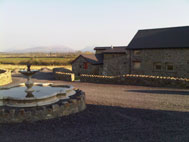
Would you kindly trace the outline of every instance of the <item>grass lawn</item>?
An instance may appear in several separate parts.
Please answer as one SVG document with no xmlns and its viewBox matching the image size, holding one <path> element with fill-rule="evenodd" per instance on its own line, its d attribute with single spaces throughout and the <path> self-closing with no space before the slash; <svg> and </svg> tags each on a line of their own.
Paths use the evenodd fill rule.
<svg viewBox="0 0 189 142">
<path fill-rule="evenodd" d="M 33 65 L 69 65 L 71 62 L 72 61 L 76 58 L 75 57 L 63 58 L 32 58 L 26 57 L 22 58 L 12 57 L 1 57 L 0 60 L 0 64 L 8 64 L 19 65 L 23 65 L 27 63 L 29 61 L 31 61 Z"/>
</svg>

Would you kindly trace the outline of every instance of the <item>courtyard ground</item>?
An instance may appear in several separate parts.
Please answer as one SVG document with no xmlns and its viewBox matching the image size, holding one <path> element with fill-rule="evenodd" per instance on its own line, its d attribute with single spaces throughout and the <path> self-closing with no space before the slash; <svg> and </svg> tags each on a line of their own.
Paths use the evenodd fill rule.
<svg viewBox="0 0 189 142">
<path fill-rule="evenodd" d="M 45 82 L 43 83 L 52 82 L 58 84 L 70 84 L 82 90 L 86 93 L 86 97 L 87 109 L 83 112 L 65 117 L 49 120 L 35 122 L 31 123 L 27 122 L 18 124 L 0 124 L 0 141 L 3 142 L 15 141 L 24 142 L 36 141 L 49 142 L 53 141 L 68 142 L 74 141 L 75 142 L 128 142 L 147 142 L 145 141 L 154 142 L 189 142 L 189 90 L 161 88 L 138 86 L 118 85 L 72 82 L 58 81 L 54 80 L 52 73 L 47 71 L 43 71 L 35 75 L 32 79 L 36 82 Z M 19 74 L 13 74 L 13 84 L 26 81 L 26 79 Z"/>
</svg>

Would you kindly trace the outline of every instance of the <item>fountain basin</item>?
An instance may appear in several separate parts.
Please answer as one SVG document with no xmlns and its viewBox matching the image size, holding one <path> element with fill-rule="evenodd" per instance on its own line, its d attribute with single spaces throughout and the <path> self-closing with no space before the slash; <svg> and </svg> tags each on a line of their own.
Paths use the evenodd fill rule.
<svg viewBox="0 0 189 142">
<path fill-rule="evenodd" d="M 76 93 L 75 92 L 73 89 L 73 86 L 58 86 L 51 84 L 44 86 L 44 85 L 39 83 L 35 83 L 33 89 L 35 90 L 33 93 L 33 97 L 27 97 L 26 93 L 24 91 L 27 87 L 26 88 L 24 84 L 18 84 L 20 85 L 10 87 L 6 87 L 0 88 L 0 106 L 4 106 L 21 107 L 30 107 L 41 106 L 51 104 L 63 99 L 69 99 L 69 95 L 70 96 Z"/>
<path fill-rule="evenodd" d="M 0 90 L 0 123 L 5 123 L 29 121 L 34 121 L 54 118 L 63 116 L 82 111 L 86 108 L 85 101 L 85 93 L 80 90 L 75 90 L 73 86 L 67 85 L 60 85 L 48 84 L 34 83 L 33 87 L 35 91 L 33 93 L 33 97 L 25 97 L 27 96 L 25 92 L 23 91 L 27 88 L 26 87 L 24 83 L 15 86 L 5 87 L 1 87 Z"/>
<path fill-rule="evenodd" d="M 31 76 L 37 73 L 38 72 L 40 71 L 38 70 L 33 70 L 29 71 L 25 70 L 20 70 L 19 72 L 26 76 Z"/>
</svg>

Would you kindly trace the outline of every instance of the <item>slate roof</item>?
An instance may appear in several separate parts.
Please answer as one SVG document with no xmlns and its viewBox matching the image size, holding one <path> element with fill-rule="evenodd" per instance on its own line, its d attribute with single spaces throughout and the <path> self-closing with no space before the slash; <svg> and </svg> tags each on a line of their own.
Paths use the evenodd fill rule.
<svg viewBox="0 0 189 142">
<path fill-rule="evenodd" d="M 189 26 L 184 26 L 186 27 L 177 27 L 167 28 L 155 29 L 139 30 L 132 40 L 129 44 L 127 49 L 148 49 L 167 48 L 189 48 Z"/>
<path fill-rule="evenodd" d="M 127 46 L 121 46 L 117 47 L 114 47 L 110 49 L 104 51 L 103 53 L 106 54 L 125 54 L 126 52 L 126 50 Z"/>
<path fill-rule="evenodd" d="M 127 48 L 127 46 L 113 46 L 113 48 L 118 49 L 118 48 L 123 49 Z"/>
<path fill-rule="evenodd" d="M 111 49 L 111 47 L 95 47 L 94 50 L 102 50 Z"/>
<path fill-rule="evenodd" d="M 80 57 L 82 57 L 88 62 L 95 65 L 99 64 L 103 64 L 103 55 L 101 54 L 83 54 L 79 56 L 73 61 L 71 62 L 73 63 Z"/>
</svg>

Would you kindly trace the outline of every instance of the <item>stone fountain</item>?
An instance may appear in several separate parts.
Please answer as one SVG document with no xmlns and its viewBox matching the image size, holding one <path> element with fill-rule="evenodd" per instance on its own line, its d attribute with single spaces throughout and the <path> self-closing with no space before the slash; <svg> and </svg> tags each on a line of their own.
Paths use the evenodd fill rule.
<svg viewBox="0 0 189 142">
<path fill-rule="evenodd" d="M 34 91 L 32 88 L 34 83 L 33 83 L 31 79 L 32 75 L 33 75 L 38 72 L 40 71 L 36 70 L 31 70 L 31 64 L 27 64 L 27 71 L 24 70 L 18 71 L 27 77 L 27 83 L 26 81 L 25 86 L 28 88 L 24 91 L 27 93 L 26 97 L 34 97 L 34 95 L 32 94 Z"/>
<path fill-rule="evenodd" d="M 0 123 L 10 123 L 14 122 L 14 123 L 26 121 L 34 121 L 54 118 L 63 116 L 82 111 L 86 108 L 85 101 L 85 93 L 80 90 L 76 90 L 73 86 L 69 85 L 58 85 L 51 83 L 33 83 L 31 79 L 33 75 L 40 70 L 31 70 L 31 64 L 27 64 L 27 70 L 21 70 L 20 73 L 27 77 L 27 82 L 19 84 L 5 87 L 0 87 Z"/>
</svg>

